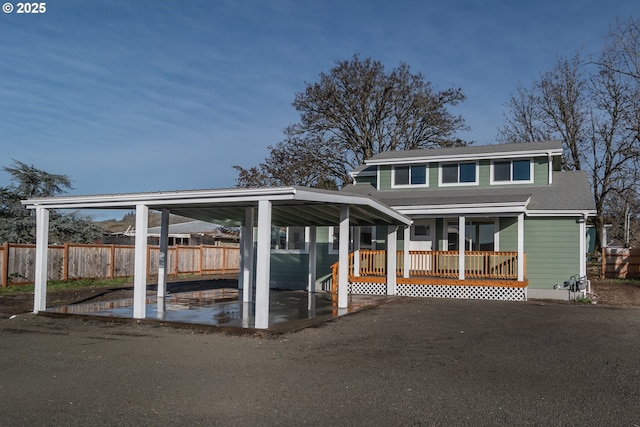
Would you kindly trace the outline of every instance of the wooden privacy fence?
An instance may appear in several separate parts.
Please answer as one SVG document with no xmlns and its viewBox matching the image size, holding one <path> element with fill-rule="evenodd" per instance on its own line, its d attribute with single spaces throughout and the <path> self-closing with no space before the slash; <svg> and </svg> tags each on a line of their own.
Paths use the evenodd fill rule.
<svg viewBox="0 0 640 427">
<path fill-rule="evenodd" d="M 86 278 L 106 278 L 129 277 L 134 275 L 135 246 L 125 245 L 110 245 L 96 244 L 90 245 L 70 244 L 48 246 L 47 280 L 64 280 Z M 235 247 L 201 245 L 199 246 L 171 246 L 168 250 L 167 271 L 169 275 L 188 274 L 197 274 L 234 273 L 239 271 L 239 248 Z M 0 286 L 6 287 L 12 284 L 22 284 L 33 283 L 35 272 L 35 245 L 4 243 L 0 248 Z M 149 246 L 147 248 L 147 275 L 158 275 L 159 246 Z"/>
<path fill-rule="evenodd" d="M 640 248 L 616 248 L 606 247 L 602 249 L 602 274 L 604 278 L 627 279 L 640 279 Z"/>
</svg>

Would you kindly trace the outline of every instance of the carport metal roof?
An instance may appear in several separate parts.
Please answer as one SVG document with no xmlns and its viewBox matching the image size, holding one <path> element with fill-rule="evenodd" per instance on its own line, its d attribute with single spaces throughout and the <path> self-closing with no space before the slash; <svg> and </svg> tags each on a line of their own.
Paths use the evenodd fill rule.
<svg viewBox="0 0 640 427">
<path fill-rule="evenodd" d="M 283 187 L 222 189 L 135 193 L 76 196 L 60 196 L 45 198 L 33 198 L 21 202 L 29 208 L 41 207 L 48 209 L 135 209 L 137 205 L 145 205 L 154 210 L 169 209 L 171 213 L 195 219 L 233 226 L 238 226 L 243 224 L 247 207 L 257 207 L 259 200 L 269 200 L 272 204 L 272 225 L 277 226 L 308 226 L 335 225 L 340 222 L 340 207 L 346 205 L 350 207 L 350 223 L 356 225 L 388 224 L 393 225 L 411 225 L 411 219 L 366 195 L 347 194 L 334 191 L 291 186 Z"/>
</svg>

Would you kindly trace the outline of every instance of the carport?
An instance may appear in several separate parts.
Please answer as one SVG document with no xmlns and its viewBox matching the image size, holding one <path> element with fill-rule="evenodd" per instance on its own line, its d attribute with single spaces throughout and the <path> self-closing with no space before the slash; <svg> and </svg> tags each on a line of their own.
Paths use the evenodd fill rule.
<svg viewBox="0 0 640 427">
<path fill-rule="evenodd" d="M 169 213 L 219 224 L 241 227 L 239 287 L 242 291 L 241 296 L 243 303 L 255 303 L 255 328 L 264 329 L 269 328 L 269 290 L 271 239 L 271 226 L 310 226 L 308 290 L 313 290 L 316 278 L 316 226 L 339 226 L 338 309 L 348 308 L 348 258 L 350 226 L 387 225 L 388 250 L 394 252 L 398 226 L 407 227 L 412 220 L 366 195 L 347 195 L 340 192 L 299 187 L 272 187 L 268 188 L 196 190 L 164 192 L 51 197 L 25 200 L 23 204 L 36 211 L 36 247 L 34 313 L 46 310 L 47 260 L 49 213 L 50 209 L 117 209 L 136 210 L 134 289 L 133 318 L 144 319 L 146 310 L 146 282 L 148 213 L 150 209 L 162 212 L 157 298 L 160 306 L 166 295 L 166 268 Z M 395 257 L 389 257 L 387 284 L 395 282 Z"/>
</svg>

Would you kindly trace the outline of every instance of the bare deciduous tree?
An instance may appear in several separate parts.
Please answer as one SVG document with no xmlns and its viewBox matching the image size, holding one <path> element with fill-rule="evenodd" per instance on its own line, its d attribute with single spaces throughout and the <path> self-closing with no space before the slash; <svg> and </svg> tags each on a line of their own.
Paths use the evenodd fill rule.
<svg viewBox="0 0 640 427">
<path fill-rule="evenodd" d="M 300 114 L 300 122 L 285 128 L 285 140 L 269 147 L 270 155 L 259 166 L 246 169 L 234 165 L 239 174 L 237 184 L 241 187 L 267 185 L 299 185 L 330 188 L 338 187 L 349 181 L 348 171 L 363 163 L 367 159 L 379 152 L 458 145 L 465 145 L 463 141 L 455 138 L 456 132 L 465 129 L 464 120 L 448 111 L 448 107 L 453 106 L 466 99 L 458 87 L 435 92 L 430 82 L 426 82 L 421 74 L 412 74 L 409 66 L 403 63 L 387 73 L 382 63 L 369 58 L 362 60 L 356 55 L 351 60 L 338 62 L 328 74 L 321 73 L 319 82 L 307 85 L 306 90 L 295 95 L 293 105 Z"/>
<path fill-rule="evenodd" d="M 518 88 L 517 92 L 507 103 L 508 112 L 505 117 L 505 123 L 498 131 L 498 139 L 502 142 L 530 142 L 542 139 L 558 139 L 564 142 L 564 168 L 571 170 L 589 170 L 597 214 L 594 222 L 598 231 L 596 245 L 599 246 L 603 227 L 607 216 L 618 222 L 617 209 L 612 209 L 612 203 L 638 193 L 635 189 L 639 177 L 638 164 L 640 160 L 640 80 L 638 72 L 639 37 L 638 24 L 632 18 L 627 22 L 618 21 L 597 61 L 583 61 L 578 53 L 570 59 L 560 58 L 552 70 L 542 75 L 541 79 L 533 82 L 531 89 Z M 626 199 L 627 205 L 633 201 Z"/>
</svg>

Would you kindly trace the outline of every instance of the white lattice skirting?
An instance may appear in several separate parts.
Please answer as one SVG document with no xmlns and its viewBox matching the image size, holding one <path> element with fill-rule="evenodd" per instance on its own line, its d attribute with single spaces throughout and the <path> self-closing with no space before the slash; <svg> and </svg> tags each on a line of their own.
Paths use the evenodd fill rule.
<svg viewBox="0 0 640 427">
<path fill-rule="evenodd" d="M 350 294 L 373 295 L 387 295 L 387 287 L 385 283 L 377 283 L 355 282 L 351 282 L 348 287 L 348 291 Z"/>
<path fill-rule="evenodd" d="M 427 285 L 418 285 L 398 284 L 396 287 L 396 295 L 401 296 L 417 297 L 440 298 L 465 299 L 497 300 L 508 301 L 527 301 L 527 295 L 526 288 L 478 286 Z M 368 283 L 354 282 L 349 285 L 349 293 L 355 294 L 378 295 L 386 295 L 386 284 L 382 283 Z"/>
</svg>

